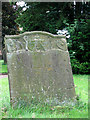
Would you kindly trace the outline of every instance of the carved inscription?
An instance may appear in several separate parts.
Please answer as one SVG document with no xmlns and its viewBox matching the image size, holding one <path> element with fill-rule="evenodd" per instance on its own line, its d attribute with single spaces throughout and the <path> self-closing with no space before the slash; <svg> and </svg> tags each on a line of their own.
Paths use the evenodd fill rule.
<svg viewBox="0 0 90 120">
<path fill-rule="evenodd" d="M 16 37 L 18 38 L 12 38 L 14 39 L 8 38 L 10 39 L 5 38 L 7 39 L 6 42 L 7 52 L 11 52 L 19 50 L 25 50 L 34 51 L 32 50 L 37 51 L 44 51 L 52 49 L 60 49 L 66 51 L 67 49 L 65 38 L 61 39 L 63 38 L 55 38 L 54 40 L 53 36 L 49 36 L 49 35 L 46 36 L 42 34 L 43 35 L 39 34 L 41 35 L 36 34 L 35 36 L 29 35 L 28 36 L 24 35 L 20 38 Z M 8 41 L 8 45 L 7 43 Z"/>
</svg>

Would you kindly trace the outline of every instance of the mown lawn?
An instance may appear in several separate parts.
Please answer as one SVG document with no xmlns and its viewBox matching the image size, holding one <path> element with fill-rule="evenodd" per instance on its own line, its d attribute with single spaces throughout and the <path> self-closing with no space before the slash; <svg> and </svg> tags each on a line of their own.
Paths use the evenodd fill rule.
<svg viewBox="0 0 90 120">
<path fill-rule="evenodd" d="M 78 98 L 76 105 L 74 106 L 60 107 L 54 108 L 56 107 L 51 107 L 47 105 L 39 105 L 41 104 L 36 105 L 32 105 L 32 104 L 29 106 L 25 107 L 23 106 L 22 108 L 18 107 L 15 109 L 11 108 L 10 105 L 9 88 L 8 82 L 8 78 L 4 78 L 0 79 L 0 111 L 1 109 L 0 114 L 0 118 L 88 118 L 88 75 L 73 75 L 75 87 L 76 94 L 77 96 L 77 100 Z"/>
<path fill-rule="evenodd" d="M 5 62 L 2 60 L 0 60 L 0 73 L 7 73 L 7 65 L 3 63 Z"/>
</svg>

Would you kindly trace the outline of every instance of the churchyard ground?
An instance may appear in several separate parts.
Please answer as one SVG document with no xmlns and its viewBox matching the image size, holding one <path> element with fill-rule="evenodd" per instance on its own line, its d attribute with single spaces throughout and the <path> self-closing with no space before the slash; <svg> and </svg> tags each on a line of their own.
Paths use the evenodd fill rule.
<svg viewBox="0 0 90 120">
<path fill-rule="evenodd" d="M 56 107 L 52 107 L 47 105 L 42 105 L 38 104 L 38 105 L 31 104 L 31 105 L 26 107 L 26 106 L 19 107 L 19 106 L 15 109 L 14 110 L 11 106 L 10 108 L 10 97 L 9 90 L 8 77 L 1 77 L 1 74 L 0 77 L 0 105 L 1 113 L 0 111 L 1 115 L 0 113 L 0 119 L 3 118 L 88 118 L 88 79 L 89 75 L 75 75 L 74 73 L 73 77 L 75 86 L 75 89 L 77 97 L 77 101 L 76 105 L 72 106 L 65 106 L 59 107 L 61 106 Z M 7 68 L 3 63 L 2 67 L 5 70 L 3 71 L 7 71 Z M 3 62 L 3 61 L 1 62 L 2 64 Z"/>
</svg>

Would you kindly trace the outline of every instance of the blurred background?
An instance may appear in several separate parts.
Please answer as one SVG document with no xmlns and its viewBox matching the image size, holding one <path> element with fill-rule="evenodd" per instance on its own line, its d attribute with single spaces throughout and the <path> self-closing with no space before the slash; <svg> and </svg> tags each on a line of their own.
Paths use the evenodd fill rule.
<svg viewBox="0 0 90 120">
<path fill-rule="evenodd" d="M 4 59 L 4 63 L 2 64 L 7 64 L 6 54 L 4 40 L 4 36 L 7 35 L 17 35 L 27 31 L 45 31 L 49 32 L 53 34 L 66 35 L 67 43 L 70 56 L 71 64 L 73 73 L 76 74 L 89 74 L 89 68 L 90 70 L 89 63 L 90 62 L 89 55 L 90 51 L 89 50 L 90 46 L 89 41 L 90 31 L 89 33 L 90 25 L 90 21 L 89 17 L 90 11 L 90 2 L 45 2 L 27 2 L 22 1 L 18 2 L 2 2 L 2 42 L 0 39 L 0 59 Z M 2 46 L 2 50 L 1 48 Z"/>
</svg>

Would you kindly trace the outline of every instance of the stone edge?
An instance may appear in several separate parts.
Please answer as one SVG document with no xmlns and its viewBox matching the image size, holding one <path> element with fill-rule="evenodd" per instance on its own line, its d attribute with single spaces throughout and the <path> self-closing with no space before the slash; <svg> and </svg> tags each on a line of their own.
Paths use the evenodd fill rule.
<svg viewBox="0 0 90 120">
<path fill-rule="evenodd" d="M 17 35 L 5 35 L 5 38 L 8 38 L 6 39 L 11 38 L 19 38 L 25 35 L 35 34 L 39 34 L 48 35 L 54 38 L 66 38 L 66 36 L 64 35 L 55 35 L 48 32 L 40 31 L 32 31 L 30 32 L 25 32 L 21 34 Z"/>
</svg>

